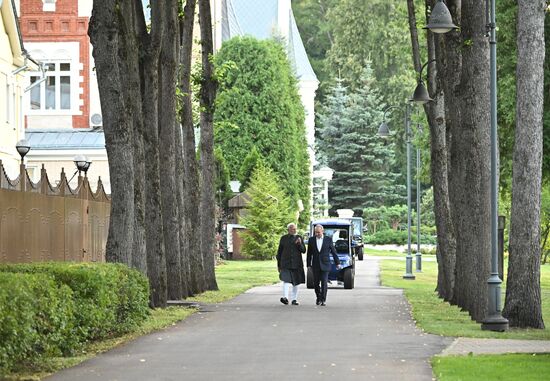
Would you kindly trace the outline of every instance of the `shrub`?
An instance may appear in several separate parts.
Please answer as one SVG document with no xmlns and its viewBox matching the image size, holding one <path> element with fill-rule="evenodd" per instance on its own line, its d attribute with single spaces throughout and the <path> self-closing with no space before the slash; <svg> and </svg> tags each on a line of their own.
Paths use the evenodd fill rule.
<svg viewBox="0 0 550 381">
<path fill-rule="evenodd" d="M 364 236 L 364 242 L 368 244 L 390 244 L 403 245 L 407 243 L 408 237 L 408 232 L 405 230 L 400 230 L 386 229 L 378 232 L 374 234 Z M 421 244 L 436 244 L 436 238 L 430 235 L 421 234 Z M 416 235 L 414 231 L 411 231 L 411 242 L 416 244 Z"/>
<path fill-rule="evenodd" d="M 31 362 L 42 356 L 57 356 L 70 353 L 77 344 L 77 339 L 72 333 L 74 329 L 74 305 L 71 289 L 64 285 L 57 285 L 52 277 L 44 274 L 32 274 L 0 273 L 0 371 L 7 371 L 11 369 L 17 364 L 24 362 Z"/>
<path fill-rule="evenodd" d="M 34 263 L 29 264 L 1 265 L 0 271 L 51 275 L 57 284 L 67 286 L 73 294 L 75 323 L 73 334 L 78 342 L 83 342 L 127 332 L 143 321 L 148 313 L 148 302 L 149 288 L 147 280 L 142 274 L 123 265 L 117 264 L 75 263 Z"/>
</svg>

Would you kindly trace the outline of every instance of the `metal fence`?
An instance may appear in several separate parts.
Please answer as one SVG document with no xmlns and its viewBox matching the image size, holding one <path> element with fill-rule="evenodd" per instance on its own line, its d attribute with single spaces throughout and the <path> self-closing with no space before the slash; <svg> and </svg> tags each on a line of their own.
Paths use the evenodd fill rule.
<svg viewBox="0 0 550 381">
<path fill-rule="evenodd" d="M 60 181 L 54 186 L 50 183 L 46 171 L 42 165 L 40 182 L 36 183 L 31 181 L 24 165 L 20 164 L 20 175 L 14 180 L 9 180 L 0 160 L 0 263 L 11 263 L 53 261 L 101 261 L 105 261 L 105 250 L 108 232 L 111 202 L 104 190 L 100 179 L 96 192 L 92 192 L 87 177 L 79 175 L 76 190 L 70 187 L 64 171 L 61 172 Z"/>
</svg>

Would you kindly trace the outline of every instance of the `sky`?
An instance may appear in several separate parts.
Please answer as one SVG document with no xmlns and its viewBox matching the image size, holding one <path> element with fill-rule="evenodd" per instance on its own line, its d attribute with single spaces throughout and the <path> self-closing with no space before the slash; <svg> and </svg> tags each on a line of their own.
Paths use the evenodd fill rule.
<svg viewBox="0 0 550 381">
<path fill-rule="evenodd" d="M 142 2 L 144 10 L 146 22 L 149 23 L 150 21 L 150 15 L 149 0 L 142 0 Z"/>
</svg>

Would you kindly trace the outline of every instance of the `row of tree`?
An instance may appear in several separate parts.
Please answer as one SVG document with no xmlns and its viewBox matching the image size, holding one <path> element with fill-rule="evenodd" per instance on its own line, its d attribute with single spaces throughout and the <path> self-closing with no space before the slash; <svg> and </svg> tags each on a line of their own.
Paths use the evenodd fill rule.
<svg viewBox="0 0 550 381">
<path fill-rule="evenodd" d="M 111 217 L 106 251 L 107 261 L 125 263 L 147 274 L 151 287 L 151 305 L 157 307 L 165 306 L 168 299 L 179 299 L 207 290 L 218 289 L 214 271 L 215 259 L 215 171 L 213 117 L 216 86 L 211 58 L 213 53 L 210 1 L 186 0 L 184 9 L 179 0 L 150 1 L 151 21 L 147 25 L 141 0 L 120 1 L 114 0 L 94 0 L 89 31 L 97 72 L 112 190 Z M 196 7 L 198 11 L 200 25 L 202 66 L 200 74 L 200 160 L 196 156 L 192 106 L 191 63 Z M 178 115 L 176 90 L 181 96 Z"/>
<path fill-rule="evenodd" d="M 489 44 L 486 34 L 486 10 L 484 1 L 446 1 L 454 21 L 461 29 L 442 36 L 417 32 L 416 20 L 427 20 L 435 0 L 409 0 L 405 3 L 397 0 L 378 0 L 367 2 L 360 0 L 299 0 L 294 2 L 299 27 L 306 41 L 305 45 L 322 82 L 319 100 L 327 110 L 335 104 L 331 87 L 339 79 L 353 90 L 361 87 L 360 74 L 366 60 L 372 61 L 374 76 L 387 105 L 396 105 L 409 98 L 423 62 L 434 61 L 427 67 L 430 95 L 435 101 L 424 106 L 429 128 L 427 143 L 429 170 L 434 193 L 434 207 L 438 238 L 439 273 L 437 291 L 442 298 L 467 310 L 476 321 L 482 321 L 487 315 L 487 281 L 490 271 L 490 231 Z M 510 256 L 506 303 L 504 313 L 512 326 L 543 327 L 540 305 L 540 239 L 541 161 L 543 165 L 543 177 L 548 182 L 550 171 L 542 152 L 550 147 L 550 102 L 546 102 L 543 125 L 543 89 L 548 90 L 549 60 L 545 60 L 544 34 L 550 35 L 550 23 L 545 13 L 547 5 L 544 0 L 531 1 L 499 1 L 496 7 L 502 43 L 499 47 L 499 116 L 501 155 L 501 184 L 504 191 L 512 194 L 510 238 Z M 396 160 L 403 166 L 406 156 L 396 147 Z M 344 120 L 334 118 L 323 125 L 339 126 Z M 409 28 L 411 39 L 403 32 Z M 414 72 L 409 63 L 412 55 Z"/>
<path fill-rule="evenodd" d="M 427 32 L 426 61 L 434 62 L 429 66 L 429 90 L 434 101 L 424 105 L 430 128 L 431 148 L 431 172 L 434 189 L 435 216 L 438 234 L 438 261 L 439 271 L 437 291 L 442 298 L 468 311 L 474 320 L 479 322 L 487 317 L 488 291 L 486 283 L 490 273 L 490 174 L 489 43 L 486 33 L 486 9 L 483 1 L 447 1 L 455 24 L 460 25 L 460 29 L 440 36 Z M 516 120 L 514 143 L 509 265 L 504 313 L 512 326 L 543 328 L 540 292 L 540 210 L 542 168 L 543 92 L 544 23 L 546 4 L 544 0 L 532 1 L 519 0 L 517 13 Z M 415 5 L 413 0 L 408 0 L 408 4 L 414 68 L 420 73 L 422 60 L 416 25 Z M 434 5 L 434 1 L 428 0 L 422 8 L 426 18 Z"/>
</svg>

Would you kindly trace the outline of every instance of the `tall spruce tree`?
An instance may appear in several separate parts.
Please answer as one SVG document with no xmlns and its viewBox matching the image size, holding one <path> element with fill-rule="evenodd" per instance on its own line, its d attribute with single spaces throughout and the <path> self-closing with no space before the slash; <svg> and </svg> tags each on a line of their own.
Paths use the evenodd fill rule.
<svg viewBox="0 0 550 381">
<path fill-rule="evenodd" d="M 360 214 L 365 208 L 395 203 L 402 200 L 401 193 L 403 186 L 395 184 L 399 175 L 391 171 L 395 163 L 394 142 L 381 140 L 377 132 L 383 117 L 383 102 L 375 86 L 372 68 L 368 64 L 364 69 L 361 78 L 362 84 L 357 91 L 347 96 L 346 91 L 339 80 L 327 99 L 328 105 L 320 118 L 322 125 L 320 136 L 319 150 L 326 155 L 327 164 L 335 171 L 329 190 L 329 200 L 333 209 L 345 208 L 357 210 Z"/>
</svg>

